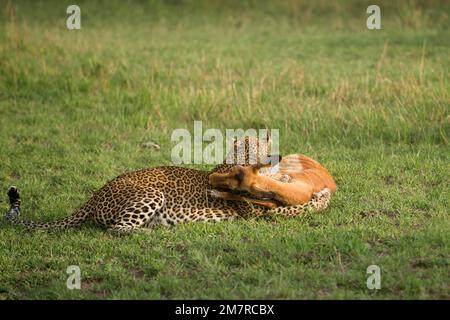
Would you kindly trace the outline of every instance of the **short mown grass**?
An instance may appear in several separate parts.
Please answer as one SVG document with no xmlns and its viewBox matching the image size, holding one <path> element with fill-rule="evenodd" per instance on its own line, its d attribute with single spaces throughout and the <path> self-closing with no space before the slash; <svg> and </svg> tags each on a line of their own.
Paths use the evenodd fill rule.
<svg viewBox="0 0 450 320">
<path fill-rule="evenodd" d="M 123 172 L 171 163 L 171 132 L 178 127 L 193 130 L 193 120 L 203 120 L 203 128 L 279 128 L 281 154 L 304 153 L 322 162 L 336 178 L 338 190 L 326 212 L 290 219 L 246 220 L 217 224 L 184 224 L 172 228 L 158 227 L 150 233 L 137 233 L 127 237 L 113 237 L 94 225 L 58 232 L 32 232 L 0 223 L 0 298 L 9 299 L 143 299 L 249 298 L 254 299 L 352 298 L 357 299 L 450 299 L 450 247 L 449 191 L 450 183 L 450 61 L 449 4 L 445 1 L 379 1 L 382 12 L 382 31 L 368 31 L 366 25 L 368 1 L 192 1 L 188 0 L 165 3 L 154 1 L 77 1 L 82 13 L 82 30 L 70 31 L 65 28 L 67 1 L 17 1 L 1 3 L 0 30 L 0 169 L 1 211 L 9 209 L 5 192 L 10 185 L 17 185 L 22 193 L 24 218 L 47 221 L 67 216 L 105 182 Z M 66 289 L 67 266 L 80 265 L 82 290 Z M 368 265 L 381 267 L 381 290 L 369 290 L 366 286 Z M 149 139 L 162 145 L 160 151 L 140 147 Z M 190 166 L 208 171 L 209 165 Z"/>
</svg>

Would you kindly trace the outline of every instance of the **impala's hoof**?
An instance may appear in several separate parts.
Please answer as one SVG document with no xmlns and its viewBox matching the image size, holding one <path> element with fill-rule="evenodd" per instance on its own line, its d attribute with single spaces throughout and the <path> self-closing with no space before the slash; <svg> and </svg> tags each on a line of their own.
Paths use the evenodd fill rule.
<svg viewBox="0 0 450 320">
<path fill-rule="evenodd" d="M 208 189 L 206 193 L 207 193 L 208 196 L 215 198 L 220 198 L 220 191 L 219 191 L 215 189 Z"/>
</svg>

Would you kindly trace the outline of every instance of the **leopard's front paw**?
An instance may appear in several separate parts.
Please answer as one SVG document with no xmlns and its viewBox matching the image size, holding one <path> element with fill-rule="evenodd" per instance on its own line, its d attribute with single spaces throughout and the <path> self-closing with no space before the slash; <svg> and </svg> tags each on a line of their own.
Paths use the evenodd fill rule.
<svg viewBox="0 0 450 320">
<path fill-rule="evenodd" d="M 291 179 L 291 177 L 287 174 L 283 174 L 280 178 L 280 182 L 286 183 L 290 183 Z"/>
<path fill-rule="evenodd" d="M 324 189 L 314 194 L 315 197 L 318 198 L 327 197 L 331 196 L 331 190 L 328 188 L 324 188 Z"/>
</svg>

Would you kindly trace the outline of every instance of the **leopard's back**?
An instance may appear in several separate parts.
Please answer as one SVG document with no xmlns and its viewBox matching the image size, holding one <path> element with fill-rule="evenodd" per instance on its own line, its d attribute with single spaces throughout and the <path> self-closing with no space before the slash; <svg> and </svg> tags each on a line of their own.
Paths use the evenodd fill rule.
<svg viewBox="0 0 450 320">
<path fill-rule="evenodd" d="M 128 218 L 129 222 L 133 223 L 139 219 L 141 214 L 146 214 L 153 211 L 152 217 L 145 222 L 146 225 L 162 224 L 169 225 L 191 221 L 219 221 L 232 219 L 251 214 L 256 214 L 263 209 L 246 203 L 232 202 L 208 197 L 207 192 L 210 187 L 208 181 L 209 172 L 174 166 L 163 166 L 127 173 L 112 180 L 96 192 L 89 201 L 92 218 L 98 223 L 107 227 L 111 227 L 123 218 Z M 126 211 L 130 204 L 134 204 L 133 209 L 130 214 Z"/>
</svg>

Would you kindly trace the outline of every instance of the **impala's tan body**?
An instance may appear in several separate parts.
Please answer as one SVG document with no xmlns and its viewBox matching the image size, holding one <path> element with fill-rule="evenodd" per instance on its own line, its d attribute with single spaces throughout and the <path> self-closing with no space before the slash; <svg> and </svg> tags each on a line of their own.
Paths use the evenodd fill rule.
<svg viewBox="0 0 450 320">
<path fill-rule="evenodd" d="M 275 166 L 271 167 L 258 164 L 253 166 L 243 167 L 237 166 L 228 172 L 222 173 L 214 173 L 210 175 L 209 181 L 212 186 L 218 188 L 224 188 L 234 190 L 245 191 L 250 193 L 258 198 L 268 198 L 271 200 L 252 200 L 247 197 L 242 197 L 242 200 L 249 201 L 272 208 L 277 207 L 279 202 L 284 206 L 289 206 L 303 204 L 309 202 L 315 193 L 321 192 L 322 190 L 327 189 L 333 194 L 336 190 L 336 183 L 326 168 L 313 159 L 301 154 L 293 154 L 285 157 Z M 225 192 L 217 192 L 215 196 L 226 199 L 239 200 L 239 196 Z"/>
</svg>

